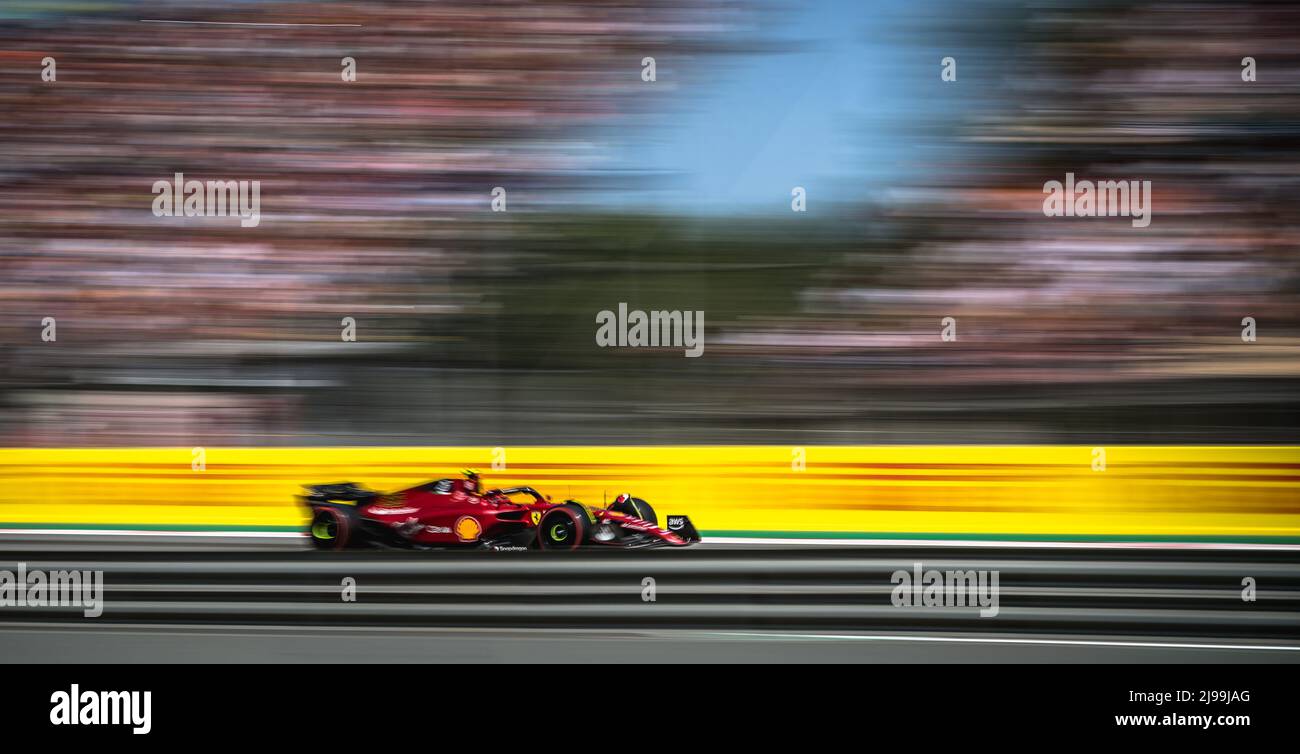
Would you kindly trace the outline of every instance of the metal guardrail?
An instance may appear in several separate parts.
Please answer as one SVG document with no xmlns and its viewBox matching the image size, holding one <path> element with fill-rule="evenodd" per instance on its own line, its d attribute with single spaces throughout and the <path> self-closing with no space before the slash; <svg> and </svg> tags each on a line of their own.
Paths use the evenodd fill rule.
<svg viewBox="0 0 1300 754">
<path fill-rule="evenodd" d="M 1041 634 L 1071 633 L 1250 638 L 1300 642 L 1300 555 L 1295 553 L 1051 552 L 837 548 L 830 550 L 715 550 L 561 554 L 539 553 L 196 553 L 157 555 L 115 552 L 60 554 L 38 559 L 34 553 L 3 553 L 0 569 L 12 570 L 21 559 L 28 569 L 103 571 L 105 609 L 99 618 L 84 618 L 78 608 L 0 608 L 0 619 L 58 623 L 216 625 L 666 628 L 859 631 L 888 630 L 998 631 Z M 918 563 L 923 571 L 982 571 L 998 573 L 997 615 L 981 618 L 980 607 L 893 606 L 896 570 L 914 574 Z M 1255 580 L 1255 601 L 1243 600 L 1243 578 Z M 344 600 L 347 585 L 355 586 L 355 601 Z"/>
</svg>

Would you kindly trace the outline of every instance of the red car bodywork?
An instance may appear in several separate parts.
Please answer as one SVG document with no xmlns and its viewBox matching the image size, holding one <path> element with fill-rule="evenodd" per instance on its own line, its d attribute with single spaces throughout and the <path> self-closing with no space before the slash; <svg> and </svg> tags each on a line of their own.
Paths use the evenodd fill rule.
<svg viewBox="0 0 1300 754">
<path fill-rule="evenodd" d="M 351 483 L 311 487 L 303 502 L 312 510 L 313 522 L 309 533 L 316 540 L 333 529 L 330 550 L 365 543 L 414 548 L 479 547 L 490 549 L 524 549 L 542 545 L 550 549 L 570 549 L 589 544 L 631 547 L 664 546 L 685 546 L 700 539 L 683 515 L 669 518 L 686 523 L 675 532 L 660 528 L 654 523 L 624 512 L 587 506 L 572 500 L 557 505 L 530 487 L 482 491 L 476 476 L 464 479 L 443 479 L 387 494 L 376 493 Z M 549 520 L 565 523 L 561 517 L 585 518 L 575 530 L 572 547 L 541 543 L 537 528 L 549 512 L 564 509 Z"/>
<path fill-rule="evenodd" d="M 475 544 L 484 539 L 490 540 L 507 528 L 517 528 L 525 522 L 532 523 L 531 511 L 542 507 L 537 503 L 531 506 L 514 503 L 505 495 L 483 496 L 473 489 L 474 485 L 470 480 L 450 480 L 452 489 L 439 493 L 425 485 L 383 496 L 373 503 L 358 506 L 358 515 L 403 531 L 405 537 L 415 544 L 434 545 Z"/>
</svg>

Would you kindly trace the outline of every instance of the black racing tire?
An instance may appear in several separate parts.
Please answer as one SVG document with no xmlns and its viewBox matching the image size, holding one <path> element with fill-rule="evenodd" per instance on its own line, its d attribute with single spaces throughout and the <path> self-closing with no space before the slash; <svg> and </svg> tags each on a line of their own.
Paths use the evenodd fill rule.
<svg viewBox="0 0 1300 754">
<path fill-rule="evenodd" d="M 653 525 L 658 526 L 657 514 L 649 503 L 642 499 L 630 497 L 627 501 L 613 503 L 609 509 L 616 512 L 637 517 Z"/>
<path fill-rule="evenodd" d="M 311 522 L 308 528 L 308 533 L 314 547 L 321 550 L 343 550 L 351 544 L 353 527 L 351 517 L 346 511 L 331 507 L 319 507 L 314 509 Z"/>
<path fill-rule="evenodd" d="M 538 524 L 538 547 L 544 550 L 571 551 L 577 549 L 585 542 L 588 528 L 587 513 L 578 506 L 564 505 L 549 510 L 543 515 Z"/>
</svg>

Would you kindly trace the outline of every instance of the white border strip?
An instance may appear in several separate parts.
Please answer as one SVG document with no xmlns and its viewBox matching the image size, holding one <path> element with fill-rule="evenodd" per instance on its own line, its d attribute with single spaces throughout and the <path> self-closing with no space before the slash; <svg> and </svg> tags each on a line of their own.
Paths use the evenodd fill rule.
<svg viewBox="0 0 1300 754">
<path fill-rule="evenodd" d="M 1282 645 L 1175 643 L 1144 641 L 1047 639 L 1024 639 L 981 637 L 957 637 L 796 633 L 743 632 L 717 632 L 710 635 L 734 638 L 767 639 L 884 641 L 1032 645 L 1126 647 L 1139 648 L 1206 649 L 1241 650 L 1300 651 L 1300 645 Z"/>
<path fill-rule="evenodd" d="M 1272 543 L 1165 542 L 1046 541 L 947 539 L 816 538 L 706 537 L 703 544 L 752 544 L 792 546 L 877 546 L 962 547 L 986 547 L 1036 549 L 1144 549 L 1300 551 L 1300 544 Z"/>
<path fill-rule="evenodd" d="M 0 529 L 0 535 L 8 536 L 15 535 L 26 536 L 30 535 L 69 536 L 127 536 L 150 537 L 200 537 L 223 538 L 278 538 L 299 539 L 308 537 L 306 532 L 224 531 L 167 530 L 93 529 L 34 529 L 20 528 L 16 529 Z"/>
<path fill-rule="evenodd" d="M 641 636 L 669 640 L 725 637 L 758 640 L 900 641 L 907 642 L 1092 646 L 1132 648 L 1215 649 L 1230 650 L 1300 651 L 1300 645 L 1230 644 L 1125 640 L 1041 639 L 1027 638 L 906 635 L 892 634 L 829 634 L 786 632 L 726 632 L 686 629 L 624 629 L 600 630 L 587 628 L 557 629 L 528 629 L 529 636 L 546 640 L 571 639 L 575 636 L 614 639 Z M 484 634 L 490 636 L 516 633 L 519 629 L 499 627 L 392 626 L 317 625 L 179 624 L 147 623 L 124 625 L 51 624 L 32 621 L 0 621 L 0 629 L 38 629 L 46 632 L 132 634 L 180 633 L 218 637 L 261 635 L 323 636 L 340 633 L 361 635 L 394 633 L 421 636 L 444 634 Z"/>
<path fill-rule="evenodd" d="M 298 23 L 242 22 L 230 22 L 187 20 L 141 19 L 140 23 L 200 25 L 271 27 L 329 27 L 334 28 L 341 27 L 354 28 L 361 27 L 361 24 L 329 23 Z"/>
<path fill-rule="evenodd" d="M 706 537 L 702 544 L 745 545 L 763 545 L 789 547 L 948 547 L 984 547 L 1026 549 L 1122 549 L 1234 551 L 1300 551 L 1300 544 L 1189 542 L 1095 542 L 949 539 L 817 538 Z M 92 529 L 0 528 L 0 536 L 88 536 L 217 538 L 240 539 L 304 539 L 307 532 L 268 531 Z"/>
</svg>

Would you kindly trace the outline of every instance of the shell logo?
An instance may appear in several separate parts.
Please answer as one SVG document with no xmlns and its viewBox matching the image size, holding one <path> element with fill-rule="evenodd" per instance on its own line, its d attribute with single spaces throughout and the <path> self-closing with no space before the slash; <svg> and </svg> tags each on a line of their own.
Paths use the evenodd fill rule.
<svg viewBox="0 0 1300 754">
<path fill-rule="evenodd" d="M 478 540 L 482 533 L 482 527 L 475 517 L 469 516 L 461 516 L 455 523 L 453 529 L 459 540 L 463 542 L 470 542 Z"/>
</svg>

